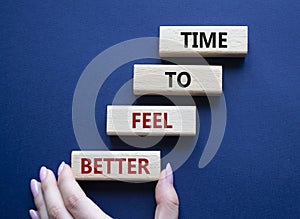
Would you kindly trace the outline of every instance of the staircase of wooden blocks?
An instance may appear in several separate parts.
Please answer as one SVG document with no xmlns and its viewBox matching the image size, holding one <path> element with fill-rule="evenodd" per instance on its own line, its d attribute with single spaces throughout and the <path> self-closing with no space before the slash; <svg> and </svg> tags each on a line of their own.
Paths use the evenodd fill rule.
<svg viewBox="0 0 300 219">
<path fill-rule="evenodd" d="M 248 52 L 248 26 L 161 26 L 160 30 L 159 51 L 160 57 L 244 57 Z M 222 66 L 200 65 L 171 65 L 137 64 L 134 65 L 133 80 L 133 91 L 135 95 L 164 95 L 168 96 L 172 95 L 181 96 L 189 95 L 196 96 L 218 96 L 222 94 Z M 107 116 L 106 131 L 107 135 L 128 136 L 195 136 L 196 132 L 196 106 L 107 106 Z M 72 168 L 75 178 L 79 180 L 113 180 L 145 182 L 158 180 L 161 168 L 160 161 L 160 151 L 72 151 Z"/>
</svg>

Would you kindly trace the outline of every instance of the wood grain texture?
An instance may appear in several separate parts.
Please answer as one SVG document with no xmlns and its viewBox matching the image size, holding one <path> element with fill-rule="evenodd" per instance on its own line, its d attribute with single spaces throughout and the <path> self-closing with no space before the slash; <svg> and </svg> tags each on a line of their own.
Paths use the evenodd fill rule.
<svg viewBox="0 0 300 219">
<path fill-rule="evenodd" d="M 160 57 L 199 57 L 199 55 L 206 57 L 242 57 L 246 56 L 248 49 L 248 26 L 160 26 L 160 32 L 159 49 Z M 204 43 L 212 43 L 208 46 Z M 185 38 L 187 38 L 187 41 L 185 45 Z M 215 43 L 215 48 L 213 48 L 213 43 Z M 219 41 L 223 39 L 225 41 Z"/>
<path fill-rule="evenodd" d="M 134 94 L 137 95 L 156 94 L 165 95 L 194 95 L 201 96 L 206 95 L 210 96 L 221 95 L 222 93 L 222 66 L 196 65 L 150 65 L 134 64 Z M 180 74 L 183 72 L 188 73 L 188 75 L 184 74 Z M 174 73 L 172 72 L 176 72 L 176 76 Z M 171 75 L 170 72 L 174 74 Z"/>
<path fill-rule="evenodd" d="M 77 180 L 97 180 L 114 181 L 118 180 L 123 181 L 133 181 L 138 182 L 155 181 L 159 179 L 161 169 L 160 160 L 160 151 L 72 151 L 72 170 L 74 175 Z"/>
<path fill-rule="evenodd" d="M 107 135 L 131 136 L 144 135 L 154 136 L 173 135 L 194 136 L 196 133 L 196 106 L 107 106 L 107 130 L 106 128 Z"/>
</svg>

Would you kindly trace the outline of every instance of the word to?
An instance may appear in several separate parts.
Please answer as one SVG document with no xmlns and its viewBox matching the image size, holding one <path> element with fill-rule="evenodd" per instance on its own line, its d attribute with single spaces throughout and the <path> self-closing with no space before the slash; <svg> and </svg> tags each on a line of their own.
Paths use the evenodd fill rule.
<svg viewBox="0 0 300 219">
<path fill-rule="evenodd" d="M 147 65 L 139 64 L 135 64 L 134 67 L 134 76 L 133 80 L 134 86 L 134 95 L 158 94 L 163 95 L 195 95 L 200 96 L 204 95 L 211 96 L 222 95 L 222 66 L 196 65 L 159 65 L 151 64 Z"/>
</svg>

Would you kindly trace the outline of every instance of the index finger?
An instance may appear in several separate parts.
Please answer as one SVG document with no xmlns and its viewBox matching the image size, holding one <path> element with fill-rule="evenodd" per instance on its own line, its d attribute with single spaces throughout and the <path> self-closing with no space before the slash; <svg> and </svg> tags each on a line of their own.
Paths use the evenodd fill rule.
<svg viewBox="0 0 300 219">
<path fill-rule="evenodd" d="M 60 166 L 59 169 L 58 187 L 59 187 L 65 205 L 68 210 L 76 219 L 95 218 L 105 218 L 110 219 L 108 218 L 112 218 L 106 214 L 92 201 L 87 197 L 79 185 L 76 181 L 71 170 L 70 166 L 63 162 Z"/>
</svg>

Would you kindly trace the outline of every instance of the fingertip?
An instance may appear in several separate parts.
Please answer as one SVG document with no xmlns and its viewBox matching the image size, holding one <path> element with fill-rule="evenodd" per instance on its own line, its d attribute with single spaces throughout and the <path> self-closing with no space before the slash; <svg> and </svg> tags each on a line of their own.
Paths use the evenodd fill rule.
<svg viewBox="0 0 300 219">
<path fill-rule="evenodd" d="M 29 210 L 29 214 L 31 218 L 32 219 L 40 219 L 40 218 L 37 211 L 36 211 L 32 209 Z"/>
<path fill-rule="evenodd" d="M 69 164 L 65 163 L 65 165 L 70 171 L 71 168 Z"/>
<path fill-rule="evenodd" d="M 31 179 L 30 183 L 30 187 L 32 194 L 34 198 L 38 195 L 39 191 L 39 182 L 38 184 L 37 180 L 33 179 Z"/>
<path fill-rule="evenodd" d="M 172 168 L 170 164 L 171 163 L 167 163 L 166 167 L 166 171 L 169 172 L 171 171 L 172 173 Z"/>
<path fill-rule="evenodd" d="M 73 177 L 73 173 L 70 166 L 67 163 L 63 162 L 63 167 L 60 172 L 59 175 L 59 181 L 63 179 L 65 180 L 66 179 L 70 179 L 75 180 L 74 175 Z"/>
<path fill-rule="evenodd" d="M 68 174 L 72 173 L 70 165 L 69 165 L 66 163 L 64 163 L 64 166 L 63 171 L 68 173 Z"/>
<path fill-rule="evenodd" d="M 40 169 L 39 175 L 40 179 L 41 182 L 45 180 L 47 176 L 47 168 L 44 166 L 43 165 Z"/>
<path fill-rule="evenodd" d="M 58 168 L 58 177 L 60 175 L 63 170 L 65 163 L 66 162 L 62 161 Z"/>
<path fill-rule="evenodd" d="M 174 181 L 173 175 L 173 171 L 171 166 L 169 162 L 166 167 L 166 173 L 168 182 L 173 185 L 173 179 Z"/>
</svg>

